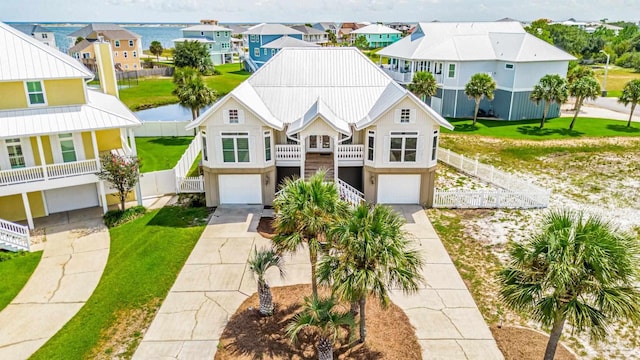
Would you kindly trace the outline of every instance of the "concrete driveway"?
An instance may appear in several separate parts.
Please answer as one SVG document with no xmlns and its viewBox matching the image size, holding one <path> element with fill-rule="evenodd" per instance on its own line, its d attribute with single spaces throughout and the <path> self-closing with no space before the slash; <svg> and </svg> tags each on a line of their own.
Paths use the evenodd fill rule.
<svg viewBox="0 0 640 360">
<path fill-rule="evenodd" d="M 220 336 L 229 318 L 246 298 L 256 291 L 256 284 L 246 264 L 253 247 L 269 246 L 270 242 L 255 232 L 262 213 L 262 206 L 239 206 L 235 207 L 219 207 L 202 235 L 134 355 L 134 359 L 211 359 L 215 355 Z M 468 359 L 499 360 L 503 357 L 471 296 L 421 207 L 417 206 L 401 206 L 395 208 L 409 220 L 405 229 L 413 235 L 415 244 L 422 252 L 426 260 L 423 272 L 427 282 L 416 295 L 407 296 L 399 292 L 394 292 L 391 299 L 408 314 L 423 349 L 423 359 L 464 360 Z M 305 251 L 301 250 L 295 255 L 285 259 L 286 279 L 280 279 L 275 268 L 267 277 L 271 286 L 277 286 L 309 283 L 310 267 Z"/>
</svg>

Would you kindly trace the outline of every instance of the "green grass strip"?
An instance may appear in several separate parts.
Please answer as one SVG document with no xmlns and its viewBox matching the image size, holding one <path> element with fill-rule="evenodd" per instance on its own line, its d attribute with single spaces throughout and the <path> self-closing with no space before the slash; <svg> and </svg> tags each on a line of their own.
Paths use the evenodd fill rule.
<svg viewBox="0 0 640 360">
<path fill-rule="evenodd" d="M 69 360 L 89 358 L 93 350 L 100 342 L 104 333 L 114 325 L 118 313 L 139 309 L 157 299 L 164 299 L 204 229 L 203 222 L 209 211 L 205 208 L 166 207 L 162 209 L 151 211 L 142 217 L 120 226 L 110 229 L 111 244 L 108 262 L 97 288 L 82 309 L 51 339 L 34 355 L 31 359 L 62 359 Z"/>
<path fill-rule="evenodd" d="M 31 276 L 38 264 L 43 253 L 41 250 L 37 252 L 31 252 L 19 253 L 7 260 L 0 262 L 0 279 L 3 279 L 0 283 L 0 311 L 8 305 L 22 289 Z"/>
<path fill-rule="evenodd" d="M 138 156 L 142 164 L 141 173 L 170 169 L 175 166 L 192 141 L 194 137 L 135 137 Z"/>
</svg>

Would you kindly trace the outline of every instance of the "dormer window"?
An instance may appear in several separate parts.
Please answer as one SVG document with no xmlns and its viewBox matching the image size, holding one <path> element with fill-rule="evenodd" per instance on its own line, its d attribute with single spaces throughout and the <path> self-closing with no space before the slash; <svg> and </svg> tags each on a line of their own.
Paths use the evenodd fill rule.
<svg viewBox="0 0 640 360">
<path fill-rule="evenodd" d="M 411 119 L 411 110 L 409 109 L 401 109 L 400 114 L 400 123 L 409 123 Z"/>
<path fill-rule="evenodd" d="M 41 81 L 26 81 L 25 85 L 27 92 L 28 101 L 30 106 L 46 105 L 46 99 L 43 85 Z"/>
<path fill-rule="evenodd" d="M 229 112 L 229 123 L 233 124 L 237 124 L 239 123 L 239 119 L 238 110 L 236 109 L 230 109 Z"/>
</svg>

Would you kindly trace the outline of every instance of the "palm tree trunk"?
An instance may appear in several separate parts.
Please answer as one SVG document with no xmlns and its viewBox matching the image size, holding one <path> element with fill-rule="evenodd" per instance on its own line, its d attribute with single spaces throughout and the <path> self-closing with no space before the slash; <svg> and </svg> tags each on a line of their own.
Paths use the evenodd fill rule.
<svg viewBox="0 0 640 360">
<path fill-rule="evenodd" d="M 547 114 L 550 107 L 550 103 L 545 101 L 545 105 L 543 111 L 543 116 L 541 120 L 540 128 L 541 130 L 544 126 Z"/>
<path fill-rule="evenodd" d="M 480 99 L 476 99 L 475 104 L 474 116 L 472 125 L 475 126 L 476 124 L 478 111 L 479 109 Z"/>
<path fill-rule="evenodd" d="M 311 267 L 311 272 L 312 280 L 311 278 L 312 289 L 312 293 L 313 297 L 317 298 L 318 294 L 317 287 L 316 268 L 317 258 L 317 254 L 316 250 L 313 250 L 311 244 L 309 244 L 309 251 Z"/>
<path fill-rule="evenodd" d="M 358 301 L 354 301 L 350 303 L 350 313 L 354 316 L 358 315 L 359 311 L 359 303 Z"/>
<path fill-rule="evenodd" d="M 360 336 L 360 343 L 364 343 L 366 339 L 366 321 L 365 312 L 366 300 L 366 296 L 364 296 L 359 300 L 360 312 L 360 322 L 359 326 Z"/>
<path fill-rule="evenodd" d="M 273 303 L 272 294 L 270 288 L 268 284 L 263 280 L 258 282 L 258 291 L 260 307 L 259 311 L 261 315 L 265 316 L 269 316 L 273 315 L 274 306 Z"/>
<path fill-rule="evenodd" d="M 627 126 L 628 128 L 631 127 L 631 123 L 633 114 L 636 106 L 636 103 L 632 103 L 631 105 L 630 114 Z"/>
<path fill-rule="evenodd" d="M 329 339 L 325 337 L 321 337 L 319 340 L 317 348 L 318 350 L 318 359 L 321 360 L 333 360 L 333 345 L 330 339 Z"/>
<path fill-rule="evenodd" d="M 196 109 L 194 108 L 191 109 L 192 115 L 192 120 L 195 120 L 197 118 Z"/>
<path fill-rule="evenodd" d="M 569 130 L 573 130 L 573 128 L 575 124 L 576 119 L 579 113 L 580 109 L 582 105 L 582 101 L 577 101 L 576 104 L 575 112 L 571 124 L 570 122 Z"/>
<path fill-rule="evenodd" d="M 563 329 L 565 321 L 564 317 L 557 320 L 554 325 L 550 334 L 549 340 L 545 351 L 544 360 L 553 360 L 555 356 L 556 351 Z"/>
</svg>

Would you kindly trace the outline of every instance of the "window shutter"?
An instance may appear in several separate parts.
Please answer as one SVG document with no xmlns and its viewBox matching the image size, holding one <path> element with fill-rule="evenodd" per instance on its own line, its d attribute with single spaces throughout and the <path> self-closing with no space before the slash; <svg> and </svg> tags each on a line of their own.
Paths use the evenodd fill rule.
<svg viewBox="0 0 640 360">
<path fill-rule="evenodd" d="M 417 109 L 412 108 L 411 110 L 410 108 L 410 123 L 415 123 L 416 121 L 416 119 Z"/>
<path fill-rule="evenodd" d="M 257 148 L 256 143 L 256 136 L 250 136 L 249 139 L 249 163 L 255 163 L 257 159 L 264 159 L 264 154 L 260 157 L 258 157 L 258 153 L 256 151 Z M 263 148 L 263 147 L 264 146 L 260 147 Z M 240 114 L 240 109 L 239 112 Z"/>
<path fill-rule="evenodd" d="M 386 164 L 390 162 L 389 160 L 390 154 L 390 136 L 386 135 L 388 136 L 384 136 L 384 150 L 382 156 L 382 162 Z M 374 159 L 376 158 L 374 154 Z"/>
<path fill-rule="evenodd" d="M 428 157 L 425 157 L 425 137 L 423 136 L 418 136 L 417 143 L 417 154 L 416 161 L 418 162 L 422 162 L 425 160 L 423 159 L 428 159 Z"/>
<path fill-rule="evenodd" d="M 75 153 L 76 151 L 76 156 L 78 161 L 85 160 L 86 158 L 86 154 L 85 156 L 83 141 L 81 133 L 73 133 L 73 138 Z M 96 158 L 98 157 L 97 155 Z"/>
<path fill-rule="evenodd" d="M 229 109 L 227 109 L 223 111 L 223 122 L 226 124 L 230 123 L 229 113 Z"/>
<path fill-rule="evenodd" d="M 400 123 L 401 111 L 401 109 L 395 109 L 394 112 L 394 122 L 396 123 Z"/>
<path fill-rule="evenodd" d="M 240 124 L 244 123 L 244 111 L 240 109 L 238 109 L 238 123 Z"/>
</svg>

